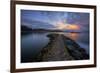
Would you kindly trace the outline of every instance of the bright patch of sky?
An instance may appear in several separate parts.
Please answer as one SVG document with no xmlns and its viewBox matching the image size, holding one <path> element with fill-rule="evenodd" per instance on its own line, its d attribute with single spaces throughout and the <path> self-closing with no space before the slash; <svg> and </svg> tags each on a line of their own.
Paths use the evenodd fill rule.
<svg viewBox="0 0 100 73">
<path fill-rule="evenodd" d="M 72 24 L 77 25 L 82 29 L 80 30 L 89 30 L 89 13 L 84 13 L 80 12 L 82 13 L 76 12 L 68 12 L 54 11 L 45 11 L 31 10 L 21 10 L 21 19 L 22 23 L 26 23 L 24 22 L 28 21 L 27 24 L 27 25 L 31 23 L 32 21 L 36 21 L 48 23 L 54 26 L 57 26 L 59 22 L 60 23 L 63 23 L 65 25 L 74 25 Z"/>
</svg>

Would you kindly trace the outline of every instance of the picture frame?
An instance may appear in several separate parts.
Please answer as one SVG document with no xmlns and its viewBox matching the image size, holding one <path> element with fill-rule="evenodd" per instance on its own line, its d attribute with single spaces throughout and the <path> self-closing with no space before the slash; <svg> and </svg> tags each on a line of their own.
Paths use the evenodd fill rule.
<svg viewBox="0 0 100 73">
<path fill-rule="evenodd" d="M 53 3 L 42 2 L 24 1 L 11 1 L 11 39 L 11 68 L 11 73 L 15 72 L 19 72 L 36 71 L 52 70 L 65 69 L 70 69 L 81 68 L 85 68 L 96 67 L 96 6 L 92 5 L 87 5 L 71 4 Z M 32 16 L 30 15 L 34 15 L 33 18 L 36 19 L 36 18 L 40 20 L 44 21 L 44 20 L 47 16 L 45 14 L 46 12 L 49 16 L 51 14 L 51 16 L 52 17 L 48 18 L 48 22 L 52 21 L 56 19 L 57 17 L 55 17 L 55 16 L 59 16 L 58 19 L 56 20 L 60 20 L 60 17 L 59 15 L 61 14 L 61 17 L 62 15 L 62 14 L 67 16 L 70 15 L 69 18 L 76 14 L 76 18 L 75 19 L 73 22 L 74 17 L 70 19 L 66 19 L 69 21 L 67 22 L 63 21 L 63 23 L 67 23 L 69 22 L 71 25 L 71 21 L 72 22 L 74 23 L 76 19 L 77 22 L 79 22 L 74 24 L 82 23 L 80 19 L 83 19 L 82 22 L 84 23 L 86 21 L 86 24 L 88 23 L 88 26 L 87 25 L 85 27 L 89 27 L 88 28 L 89 33 L 88 34 L 89 39 L 88 37 L 89 45 L 89 56 L 87 59 L 87 55 L 83 56 L 82 61 L 80 58 L 76 57 L 75 60 L 61 60 L 57 61 L 59 60 L 50 61 L 52 60 L 44 61 L 39 61 L 41 62 L 35 61 L 28 61 L 28 59 L 26 59 L 26 55 L 24 60 L 24 57 L 20 57 L 24 54 L 21 54 L 22 52 L 22 33 L 23 32 L 22 23 L 23 18 L 25 17 L 27 18 Z M 83 28 L 84 26 L 81 24 L 77 26 L 76 25 L 70 26 L 67 29 L 71 30 L 67 32 L 74 33 L 81 33 L 77 31 L 73 32 L 75 31 L 71 31 L 80 27 L 77 27 L 81 25 L 80 29 L 81 28 Z M 34 30 L 33 27 L 38 27 L 39 23 L 37 23 L 36 21 L 32 22 L 38 24 L 34 26 L 30 26 L 32 27 L 33 30 L 31 31 L 34 32 L 40 31 L 44 32 L 45 30 L 41 29 L 37 30 Z M 65 26 L 63 25 L 58 25 L 59 29 L 61 29 Z M 25 31 L 29 31 L 29 30 L 24 27 Z M 25 21 L 30 23 L 28 20 L 25 20 Z M 61 32 L 57 30 L 56 30 L 56 32 Z M 77 16 L 81 16 L 79 17 L 77 19 Z M 45 31 L 50 31 L 49 29 Z M 53 18 L 53 16 L 52 14 L 54 14 L 54 16 Z M 85 19 L 85 17 L 86 18 L 88 19 L 86 20 Z M 63 19 L 63 17 L 62 16 L 61 18 Z M 34 13 L 34 14 L 32 13 L 33 11 Z M 55 32 L 53 31 L 51 31 L 51 32 Z M 58 36 L 57 34 L 56 38 Z M 43 26 L 42 24 L 41 27 Z M 82 17 L 83 14 L 83 18 Z M 44 22 L 43 24 L 45 24 Z M 84 38 L 86 38 L 85 36 Z M 71 51 L 70 49 L 69 51 Z M 86 60 L 85 58 L 86 56 Z M 39 14 L 41 15 L 38 15 Z M 85 28 L 84 29 L 85 31 Z M 26 33 L 25 34 L 26 36 Z M 44 55 L 44 52 L 43 53 Z"/>
</svg>

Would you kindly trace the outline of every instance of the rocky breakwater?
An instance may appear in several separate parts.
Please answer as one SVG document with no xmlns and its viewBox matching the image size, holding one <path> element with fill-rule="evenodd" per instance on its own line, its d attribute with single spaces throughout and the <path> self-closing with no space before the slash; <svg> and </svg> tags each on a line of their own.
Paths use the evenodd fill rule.
<svg viewBox="0 0 100 73">
<path fill-rule="evenodd" d="M 38 60 L 36 61 L 46 61 L 44 62 L 49 61 L 61 61 L 74 60 L 78 60 L 89 59 L 89 56 L 87 55 L 85 50 L 79 46 L 76 42 L 71 39 L 67 37 L 62 34 L 49 34 L 48 36 L 50 39 L 50 41 L 47 46 L 44 47 L 39 54 L 36 59 Z"/>
</svg>

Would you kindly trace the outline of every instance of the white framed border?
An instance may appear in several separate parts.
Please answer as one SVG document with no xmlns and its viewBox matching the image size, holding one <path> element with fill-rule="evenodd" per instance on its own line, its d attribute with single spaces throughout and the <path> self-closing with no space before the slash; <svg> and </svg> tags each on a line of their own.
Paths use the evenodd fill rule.
<svg viewBox="0 0 100 73">
<path fill-rule="evenodd" d="M 39 6 L 33 5 L 23 5 L 17 4 L 16 7 L 15 11 L 16 10 L 15 16 L 16 14 L 15 18 L 16 16 L 15 20 L 16 18 L 16 23 L 15 21 L 16 27 L 16 37 L 17 35 L 16 40 L 16 47 L 15 45 L 16 49 L 15 52 L 16 50 L 16 69 L 32 68 L 51 67 L 65 66 L 69 66 L 82 65 L 87 65 L 94 64 L 94 29 L 93 31 L 94 27 L 94 11 L 93 9 L 79 8 L 62 7 L 58 7 L 46 6 L 41 6 L 37 5 Z M 90 13 L 90 59 L 88 60 L 82 60 L 68 61 L 62 61 L 48 62 L 40 62 L 26 63 L 20 63 L 20 58 L 21 60 L 20 56 L 21 58 L 20 49 L 21 49 L 20 46 L 21 46 L 20 43 L 21 38 L 20 35 L 20 22 L 21 24 L 20 17 L 20 13 L 21 15 L 20 11 L 21 9 L 30 10 L 39 10 L 54 11 L 59 11 L 74 12 L 86 12 Z"/>
</svg>

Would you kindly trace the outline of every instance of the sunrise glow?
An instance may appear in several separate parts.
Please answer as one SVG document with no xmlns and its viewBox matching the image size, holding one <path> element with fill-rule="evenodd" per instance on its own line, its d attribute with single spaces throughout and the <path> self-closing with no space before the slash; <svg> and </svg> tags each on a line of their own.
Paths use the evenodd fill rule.
<svg viewBox="0 0 100 73">
<path fill-rule="evenodd" d="M 61 23 L 58 23 L 56 27 L 59 29 L 63 29 L 72 30 L 79 30 L 80 29 L 79 25 L 75 24 L 66 24 L 59 22 Z"/>
<path fill-rule="evenodd" d="M 61 22 L 60 22 L 58 23 L 57 23 L 56 27 L 59 29 L 66 29 L 67 26 Z"/>
<path fill-rule="evenodd" d="M 79 30 L 81 28 L 79 26 L 75 24 L 70 24 L 72 25 L 67 25 L 67 29 L 72 30 Z"/>
</svg>

